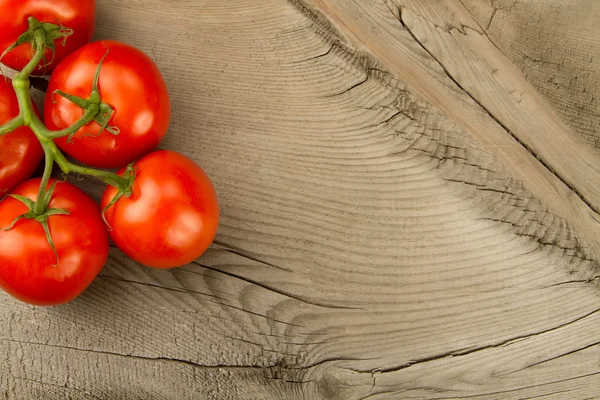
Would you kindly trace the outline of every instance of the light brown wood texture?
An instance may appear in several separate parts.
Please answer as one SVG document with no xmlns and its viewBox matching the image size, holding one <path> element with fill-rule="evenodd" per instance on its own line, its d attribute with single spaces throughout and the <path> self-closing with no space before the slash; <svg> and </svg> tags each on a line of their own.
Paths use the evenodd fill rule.
<svg viewBox="0 0 600 400">
<path fill-rule="evenodd" d="M 600 8 L 595 0 L 549 1 L 543 2 L 534 0 L 462 0 L 489 37 L 549 102 L 569 126 L 597 151 L 600 149 L 600 101 L 600 83 L 597 72 L 600 66 Z"/>
<path fill-rule="evenodd" d="M 169 135 L 162 146 L 183 152 L 203 166 L 216 183 L 223 219 L 214 246 L 197 262 L 173 271 L 152 270 L 135 264 L 113 247 L 105 271 L 79 299 L 63 307 L 34 308 L 0 294 L 0 397 L 8 399 L 495 399 L 508 398 L 591 399 L 600 397 L 600 215 L 600 157 L 513 62 L 491 41 L 472 10 L 458 0 L 228 0 L 123 1 L 99 0 L 98 37 L 125 40 L 149 53 L 164 73 L 172 96 L 174 115 Z M 85 180 L 84 187 L 97 196 L 103 187 Z"/>
</svg>

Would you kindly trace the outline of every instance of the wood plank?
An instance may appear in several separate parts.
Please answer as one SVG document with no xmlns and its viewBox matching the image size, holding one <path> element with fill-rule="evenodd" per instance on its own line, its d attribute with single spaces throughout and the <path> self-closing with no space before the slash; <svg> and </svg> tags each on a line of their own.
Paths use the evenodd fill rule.
<svg viewBox="0 0 600 400">
<path fill-rule="evenodd" d="M 589 206 L 517 141 L 452 80 L 436 60 L 416 41 L 429 34 L 432 55 L 436 52 L 434 30 L 416 16 L 416 11 L 439 10 L 439 17 L 448 18 L 446 7 L 405 10 L 401 22 L 392 3 L 355 1 L 220 1 L 130 2 L 103 0 L 100 4 L 98 37 L 126 40 L 151 54 L 164 72 L 173 97 L 174 121 L 164 146 L 181 151 L 198 161 L 214 179 L 219 193 L 223 217 L 215 246 L 196 263 L 169 272 L 138 267 L 113 247 L 103 275 L 75 302 L 59 308 L 32 308 L 0 295 L 0 352 L 4 355 L 0 392 L 7 398 L 34 398 L 44 391 L 51 398 L 123 398 L 324 399 L 431 398 L 567 396 L 578 400 L 597 394 L 600 319 L 597 226 Z M 97 196 L 102 186 L 86 181 L 85 187 Z"/>
<path fill-rule="evenodd" d="M 597 99 L 600 98 L 600 83 L 597 78 L 597 72 L 600 67 L 600 28 L 597 23 L 600 19 L 600 9 L 594 0 L 583 0 L 554 2 L 549 6 L 534 0 L 462 0 L 487 35 L 503 52 L 546 99 L 569 126 L 582 137 L 587 144 L 598 152 L 600 148 L 600 104 Z"/>
<path fill-rule="evenodd" d="M 3 345 L 2 359 L 3 365 L 10 365 L 10 370 L 4 372 L 0 378 L 2 398 L 69 399 L 205 399 L 280 399 L 282 395 L 287 399 L 313 398 L 314 394 L 301 383 L 287 383 L 279 379 L 277 369 L 237 368 L 229 366 L 206 367 L 165 359 L 155 359 L 77 349 L 48 346 L 23 342 L 13 342 Z M 27 365 L 23 360 L 35 360 L 34 365 Z"/>
<path fill-rule="evenodd" d="M 487 58 L 481 68 L 486 68 L 488 80 L 481 81 L 483 86 L 506 69 L 511 71 L 501 75 L 507 85 L 523 88 L 527 99 L 520 102 L 518 109 L 513 107 L 519 99 L 513 98 L 511 103 L 516 114 L 514 120 L 520 123 L 528 122 L 530 130 L 523 129 L 521 124 L 511 129 L 515 122 L 507 118 L 504 123 L 486 110 L 504 111 L 494 102 L 481 105 L 474 95 L 463 89 L 456 79 L 428 48 L 423 45 L 413 31 L 418 15 L 412 9 L 427 9 L 441 19 L 436 22 L 454 32 L 452 22 L 461 29 L 476 25 L 462 5 L 455 2 L 445 2 L 441 5 L 435 0 L 430 0 L 413 4 L 409 2 L 377 4 L 364 4 L 360 0 L 328 3 L 321 0 L 315 0 L 326 15 L 339 25 L 347 28 L 343 31 L 364 49 L 381 61 L 414 90 L 464 127 L 487 149 L 501 158 L 517 179 L 527 182 L 528 188 L 568 221 L 586 231 L 586 236 L 598 238 L 598 207 L 595 203 L 600 197 L 594 184 L 598 179 L 598 160 L 585 145 L 576 142 L 575 135 L 566 130 L 550 108 L 546 107 L 530 85 L 506 61 L 502 54 L 474 28 L 468 29 L 469 34 L 479 38 L 478 44 L 482 46 L 481 56 Z M 466 61 L 474 55 L 471 48 L 456 48 L 455 42 L 463 39 L 451 35 L 439 36 L 443 29 L 437 29 L 435 23 L 429 25 L 435 35 L 427 42 L 451 48 Z M 519 109 L 524 107 L 524 101 L 532 108 L 540 107 L 540 112 L 530 122 Z M 499 91 L 502 98 L 513 93 Z M 558 177 L 558 181 L 549 176 L 549 172 Z M 486 57 L 486 52 L 493 52 L 493 57 Z M 450 15 L 456 16 L 457 20 L 450 20 Z M 409 18 L 408 26 L 403 18 Z M 549 132 L 546 136 L 538 132 Z M 401 10 L 406 13 L 402 18 Z"/>
</svg>

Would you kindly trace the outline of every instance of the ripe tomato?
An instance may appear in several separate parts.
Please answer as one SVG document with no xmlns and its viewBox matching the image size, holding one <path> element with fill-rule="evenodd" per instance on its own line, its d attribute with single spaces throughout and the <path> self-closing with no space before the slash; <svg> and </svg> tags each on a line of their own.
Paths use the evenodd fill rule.
<svg viewBox="0 0 600 400">
<path fill-rule="evenodd" d="M 57 305 L 70 301 L 83 292 L 103 268 L 108 256 L 108 238 L 98 207 L 90 197 L 72 184 L 62 182 L 57 184 L 49 204 L 50 208 L 66 209 L 71 214 L 50 216 L 48 220 L 50 232 L 57 250 L 59 263 L 47 240 L 41 224 L 34 220 L 20 219 L 10 231 L 0 231 L 0 288 L 21 301 L 36 305 Z M 29 210 L 22 202 L 11 197 L 6 197 L 0 203 L 0 227 L 5 228 L 18 216 L 23 214 Z M 14 192 L 35 201 L 41 179 L 31 179 L 18 186 Z"/>
<path fill-rule="evenodd" d="M 67 137 L 56 140 L 57 145 L 65 152 L 83 163 L 101 168 L 120 168 L 148 153 L 156 147 L 166 134 L 170 120 L 170 101 L 166 85 L 159 70 L 152 60 L 141 51 L 129 45 L 116 41 L 99 41 L 88 44 L 66 58 L 56 69 L 51 78 L 45 100 L 45 123 L 49 129 L 61 129 L 66 128 L 78 120 L 83 114 L 83 109 L 53 91 L 58 90 L 87 99 L 92 89 L 95 72 L 102 57 L 109 51 L 101 66 L 99 78 L 99 90 L 102 101 L 113 107 L 115 111 L 108 124 L 120 128 L 120 133 L 116 136 L 105 130 L 101 133 L 98 123 L 92 122 L 80 129 L 69 143 Z"/>
<path fill-rule="evenodd" d="M 35 171 L 43 156 L 43 151 L 39 142 L 31 130 L 26 127 L 21 127 L 7 134 L 0 136 L 0 198 L 11 191 L 17 185 L 30 177 Z M 0 76 L 0 125 L 6 123 L 19 115 L 19 108 L 16 95 L 10 81 Z M 37 109 L 34 104 L 34 111 L 39 115 Z"/>
<path fill-rule="evenodd" d="M 53 63 L 43 68 L 36 69 L 35 74 L 51 73 L 54 68 L 64 57 L 90 41 L 95 28 L 96 12 L 96 0 L 54 0 L 50 1 L 28 0 L 0 0 L 0 33 L 0 54 L 15 42 L 28 28 L 27 17 L 35 17 L 38 21 L 56 24 L 73 30 L 74 34 L 66 39 L 66 45 L 63 47 L 63 39 L 55 40 L 56 51 Z M 2 58 L 1 62 L 13 69 L 20 70 L 32 59 L 32 49 L 30 44 L 22 44 L 8 53 Z M 52 52 L 48 48 L 44 55 L 49 63 L 52 59 Z"/>
<path fill-rule="evenodd" d="M 134 166 L 136 173 L 131 196 L 121 198 L 112 206 L 106 210 L 105 217 L 112 229 L 109 233 L 112 239 L 119 248 L 132 259 L 147 266 L 157 268 L 171 268 L 184 265 L 196 259 L 207 249 L 214 239 L 219 221 L 219 209 L 215 190 L 209 178 L 201 168 L 190 159 L 176 152 L 163 150 L 151 153 L 140 160 Z M 103 208 L 107 206 L 117 193 L 117 189 L 109 185 L 104 193 L 101 202 Z"/>
</svg>

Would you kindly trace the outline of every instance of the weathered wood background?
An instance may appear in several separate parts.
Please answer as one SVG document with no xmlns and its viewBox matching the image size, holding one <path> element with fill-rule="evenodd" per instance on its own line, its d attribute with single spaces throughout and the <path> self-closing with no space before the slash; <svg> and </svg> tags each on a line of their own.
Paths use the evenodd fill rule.
<svg viewBox="0 0 600 400">
<path fill-rule="evenodd" d="M 164 72 L 173 98 L 174 118 L 165 146 L 183 152 L 198 161 L 213 178 L 220 196 L 222 223 L 215 246 L 197 262 L 177 270 L 160 271 L 139 267 L 112 247 L 110 263 L 89 289 L 73 303 L 58 308 L 33 308 L 0 294 L 0 397 L 8 399 L 519 399 L 531 398 L 578 399 L 600 398 L 600 173 L 599 134 L 600 8 L 596 0 L 124 0 L 99 0 L 98 37 L 128 41 L 149 53 Z M 90 182 L 87 189 L 98 195 L 102 186 Z"/>
</svg>

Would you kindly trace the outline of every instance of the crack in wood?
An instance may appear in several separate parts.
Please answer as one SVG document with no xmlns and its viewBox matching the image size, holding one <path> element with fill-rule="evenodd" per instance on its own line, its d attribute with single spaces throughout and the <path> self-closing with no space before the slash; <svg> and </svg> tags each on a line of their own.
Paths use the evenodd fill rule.
<svg viewBox="0 0 600 400">
<path fill-rule="evenodd" d="M 244 252 L 243 250 L 219 240 L 214 240 L 213 244 L 217 246 L 221 249 L 225 251 L 250 260 L 271 267 L 288 272 L 292 272 L 292 270 L 287 268 L 282 267 L 265 261 L 249 255 Z"/>
<path fill-rule="evenodd" d="M 300 60 L 294 63 L 300 63 L 317 60 L 318 59 L 326 56 L 330 54 L 336 45 L 335 43 L 332 43 L 329 49 L 325 52 L 315 56 Z"/>
<path fill-rule="evenodd" d="M 553 241 L 544 241 L 544 234 L 531 234 L 523 232 L 523 230 L 528 229 L 528 223 L 536 222 L 540 222 L 536 220 L 527 220 L 525 224 L 518 224 L 514 221 L 503 218 L 482 217 L 478 220 L 485 220 L 507 224 L 511 225 L 513 228 L 518 229 L 513 233 L 517 236 L 526 237 L 532 239 L 539 244 L 539 249 L 546 247 L 555 248 L 563 252 L 568 256 L 572 257 L 584 262 L 596 263 L 596 260 L 587 257 L 579 242 L 576 239 L 576 244 L 572 247 L 567 247 L 562 245 L 555 240 Z M 590 283 L 594 281 L 594 279 L 590 279 L 586 280 L 579 280 L 582 282 Z M 559 285 L 559 284 L 547 286 L 549 287 Z M 574 254 L 569 254 L 568 252 L 572 252 Z"/>
<path fill-rule="evenodd" d="M 329 357 L 309 364 L 299 365 L 288 365 L 287 368 L 294 369 L 312 369 L 322 365 L 327 364 L 343 362 L 368 361 L 376 360 L 374 358 L 367 358 L 347 357 L 343 357 Z"/>
<path fill-rule="evenodd" d="M 566 285 L 582 283 L 591 283 L 596 281 L 600 281 L 600 274 L 599 276 L 595 276 L 587 279 L 571 280 L 557 283 L 553 284 L 543 287 L 543 289 L 559 286 Z"/>
<path fill-rule="evenodd" d="M 146 361 L 170 362 L 184 364 L 196 368 L 211 370 L 220 369 L 258 369 L 263 370 L 278 367 L 278 364 L 262 365 L 255 364 L 249 365 L 219 364 L 202 364 L 188 360 L 181 359 L 170 357 L 152 357 L 139 355 L 127 354 L 103 350 L 89 349 L 81 348 L 70 346 L 60 345 L 29 341 L 3 338 L 0 338 L 0 341 L 37 346 L 41 346 L 96 354 L 103 355 L 120 357 Z"/>
<path fill-rule="evenodd" d="M 341 43 L 344 41 L 343 36 L 333 24 L 322 14 L 314 10 L 303 0 L 287 0 L 294 8 L 300 11 L 313 26 L 314 30 L 322 37 L 327 40 L 331 40 L 331 38 L 335 38 L 337 42 Z"/>
<path fill-rule="evenodd" d="M 486 396 L 500 395 L 513 392 L 537 388 L 540 387 L 557 384 L 590 377 L 600 375 L 600 371 L 579 375 L 573 377 L 546 382 L 534 385 L 525 386 L 499 391 L 482 393 L 473 395 L 468 395 L 457 397 L 437 397 L 436 400 L 456 400 L 468 398 L 474 398 Z"/>
<path fill-rule="evenodd" d="M 295 300 L 308 304 L 324 308 L 334 309 L 357 310 L 362 310 L 362 308 L 358 307 L 341 306 L 329 304 L 318 302 L 301 297 L 288 292 L 254 280 L 249 278 L 244 277 L 236 274 L 198 263 L 198 265 L 202 267 L 222 274 L 231 277 L 241 280 L 248 283 L 289 298 Z"/>
<path fill-rule="evenodd" d="M 491 14 L 488 22 L 485 29 L 486 31 L 490 29 L 491 25 L 496 14 L 498 10 L 498 8 L 496 7 L 494 7 L 493 12 Z"/>
<path fill-rule="evenodd" d="M 324 96 L 327 98 L 339 96 L 348 92 L 358 87 L 367 82 L 370 77 L 369 74 L 366 74 L 364 79 L 354 84 L 348 88 L 342 91 L 337 93 L 331 94 Z"/>
<path fill-rule="evenodd" d="M 432 59 L 438 64 L 450 80 L 459 88 L 502 128 L 516 141 L 523 147 L 545 167 L 550 172 L 575 194 L 595 213 L 600 213 L 600 211 L 574 186 L 560 174 L 554 170 L 550 164 L 548 163 L 529 146 L 524 142 L 514 133 L 482 103 L 470 92 L 463 86 L 458 81 L 435 54 L 425 46 L 412 30 L 408 27 L 403 18 L 403 8 L 398 6 L 399 21 L 401 24 L 420 47 L 429 54 Z"/>
<path fill-rule="evenodd" d="M 225 301 L 226 299 L 212 294 L 183 288 L 168 287 L 156 284 L 146 282 L 142 282 L 126 279 L 119 277 L 101 274 L 97 277 L 104 279 L 108 279 L 115 280 L 120 282 L 151 287 L 163 290 L 176 292 L 186 294 L 195 294 L 209 297 Z"/>
<path fill-rule="evenodd" d="M 600 375 L 600 371 L 590 373 L 568 378 L 533 385 L 520 387 L 498 391 L 481 393 L 470 395 L 466 395 L 446 397 L 435 397 L 436 400 L 455 400 L 468 399 L 491 396 L 499 395 L 526 390 L 538 388 L 546 386 L 568 382 L 575 380 L 583 379 L 595 376 Z M 362 397 L 360 400 L 365 400 L 376 395 L 386 394 L 395 394 L 404 393 L 411 390 L 427 390 L 436 393 L 443 393 L 448 391 L 438 388 L 418 387 L 414 387 L 409 389 L 405 389 L 400 391 L 382 391 Z M 517 400 L 523 400 L 549 396 L 558 393 L 564 393 L 572 391 L 576 389 L 567 389 L 563 390 L 558 390 L 540 395 L 521 397 Z M 592 398 L 587 398 L 586 400 L 592 400 Z M 417 398 L 421 399 L 424 397 L 419 397 Z"/>
<path fill-rule="evenodd" d="M 595 310 L 577 318 L 554 327 L 537 332 L 526 334 L 503 340 L 497 343 L 482 346 L 459 349 L 446 352 L 413 360 L 399 366 L 371 369 L 373 370 L 358 370 L 352 369 L 353 371 L 361 373 L 388 373 L 400 371 L 416 365 L 454 357 L 460 357 L 487 350 L 495 348 L 507 346 L 513 343 L 533 337 L 541 335 L 558 330 L 572 324 L 582 320 L 600 312 L 600 308 Z"/>
<path fill-rule="evenodd" d="M 437 23 L 411 10 L 414 14 L 421 18 L 425 20 L 436 28 L 441 30 L 446 33 L 451 34 L 454 32 L 457 32 L 465 37 L 467 34 L 466 29 L 469 29 L 477 31 L 478 33 L 482 33 L 470 27 L 466 25 L 461 24 L 460 28 L 454 25 L 448 25 L 444 26 Z M 402 6 L 399 6 L 392 2 L 393 6 L 392 8 L 390 5 L 391 0 L 385 0 L 385 4 L 388 9 L 397 19 L 401 19 L 401 14 Z M 398 14 L 394 13 L 393 7 L 398 8 Z"/>
<path fill-rule="evenodd" d="M 465 27 L 466 29 L 470 29 L 480 34 L 485 36 L 489 41 L 506 59 L 510 60 L 510 58 L 492 39 L 484 28 L 478 23 L 476 18 L 473 15 L 468 7 L 464 4 L 463 0 L 458 0 L 465 10 L 470 15 L 472 19 L 477 25 L 480 29 L 480 31 L 469 27 Z"/>
<path fill-rule="evenodd" d="M 571 392 L 577 389 L 567 389 L 565 390 L 560 390 L 554 391 L 547 393 L 542 394 L 533 396 L 521 397 L 516 400 L 526 400 L 538 398 L 553 396 L 557 394 L 558 394 Z M 587 400 L 591 400 L 593 399 L 589 399 Z"/>
<path fill-rule="evenodd" d="M 513 133 L 470 93 L 455 80 L 451 74 L 444 66 L 418 39 L 405 23 L 402 13 L 402 7 L 391 5 L 390 0 L 384 3 L 388 9 L 398 20 L 415 41 L 436 61 L 445 73 L 456 85 L 460 89 L 491 118 L 532 155 L 539 162 L 559 179 L 589 207 L 595 211 L 593 205 L 574 187 L 564 180 L 530 148 Z M 437 159 L 436 169 L 442 168 L 446 161 L 455 160 L 463 164 L 478 168 L 487 172 L 498 172 L 471 163 L 467 163 L 467 159 L 459 154 L 448 154 L 448 148 L 444 147 L 441 152 L 423 148 L 418 142 L 419 138 L 415 139 L 406 138 L 409 142 L 406 148 L 391 152 L 390 155 L 400 155 L 410 150 L 421 152 L 430 157 Z M 372 71 L 385 72 L 386 76 L 391 74 L 382 69 L 371 67 L 378 62 L 372 59 L 368 53 L 361 54 L 345 45 L 339 44 L 339 48 L 351 57 L 348 61 L 354 66 L 366 72 L 366 76 L 364 80 L 354 85 L 349 90 L 365 82 L 370 75 L 378 82 L 402 92 L 397 96 L 402 96 L 407 91 L 385 82 Z M 378 108 L 388 108 L 393 107 L 395 113 L 390 117 L 372 126 L 385 124 L 392 120 L 398 111 L 420 125 L 420 119 L 403 110 L 405 99 L 400 99 L 386 105 L 375 105 L 367 108 L 373 109 Z M 503 195 L 507 195 L 514 199 L 510 205 L 517 206 L 528 198 L 524 199 L 520 196 L 502 189 L 488 187 L 462 180 L 462 182 L 477 187 L 479 191 L 496 192 Z M 577 260 L 595 262 L 588 257 L 586 249 L 580 247 L 576 249 L 566 248 L 557 243 L 560 250 L 569 250 L 577 252 L 573 255 Z M 528 231 L 518 233 L 532 238 L 544 246 L 552 246 L 554 242 L 548 242 Z M 331 44 L 334 39 L 337 45 L 341 36 L 336 29 L 336 40 L 327 35 L 321 35 L 321 39 L 326 43 Z M 316 10 L 311 10 L 310 15 L 320 20 L 328 19 Z M 309 7 L 302 1 L 290 1 L 296 7 Z M 485 32 L 464 25 L 463 29 L 469 29 L 487 36 Z M 440 146 L 448 146 L 434 138 L 429 138 Z M 385 135 L 390 137 L 400 133 L 396 130 Z M 528 225 L 525 229 L 530 230 L 536 227 Z M 449 178 L 448 181 L 460 181 Z M 459 151 L 459 147 L 453 146 Z"/>
<path fill-rule="evenodd" d="M 393 119 L 399 115 L 400 115 L 404 114 L 402 112 L 398 110 L 399 111 L 394 112 L 390 117 L 372 126 L 378 126 L 383 125 L 388 123 Z"/>
<path fill-rule="evenodd" d="M 463 162 L 463 164 L 469 166 L 477 168 L 483 171 L 485 171 L 491 173 L 497 173 L 499 172 L 476 164 L 465 162 Z"/>
<path fill-rule="evenodd" d="M 527 366 L 516 371 L 513 371 L 513 373 L 542 364 L 570 355 L 591 348 L 591 347 L 600 346 L 600 341 L 598 341 L 588 345 L 563 353 L 557 356 L 552 357 L 535 363 L 528 365 Z"/>
<path fill-rule="evenodd" d="M 555 248 L 563 252 L 567 256 L 574 258 L 583 262 L 589 262 L 596 265 L 597 261 L 589 257 L 586 251 L 582 246 L 578 238 L 574 237 L 567 231 L 566 240 L 575 240 L 575 246 L 564 246 L 555 239 L 549 240 L 545 240 L 547 229 L 542 232 L 539 231 L 539 227 L 549 228 L 550 226 L 538 219 L 526 218 L 524 214 L 519 220 L 524 219 L 520 224 L 503 216 L 501 217 L 490 217 L 478 218 L 481 220 L 488 220 L 508 224 L 516 229 L 514 235 L 530 238 L 539 244 L 539 248 Z M 475 187 L 478 191 L 485 192 L 496 192 L 502 195 L 501 198 L 507 196 L 511 199 L 510 206 L 517 208 L 522 208 L 524 212 L 528 211 L 533 212 L 540 212 L 535 210 L 531 210 L 522 204 L 522 201 L 528 202 L 534 199 L 502 189 L 490 188 L 480 184 L 461 179 L 451 178 L 445 178 L 446 181 L 460 183 Z M 534 234 L 529 232 L 533 230 Z"/>
<path fill-rule="evenodd" d="M 227 299 L 210 294 L 183 288 L 172 288 L 150 283 L 135 281 L 112 276 L 100 275 L 101 278 L 107 279 L 112 279 L 126 283 L 146 286 L 158 289 L 177 292 L 179 293 L 191 295 L 200 295 L 210 297 L 206 300 L 222 306 L 238 310 L 246 313 L 264 318 L 271 321 L 297 327 L 303 327 L 303 326 L 273 318 L 267 315 L 262 314 L 236 306 L 235 305 L 226 303 Z M 206 268 L 206 266 L 193 262 L 202 267 Z"/>
</svg>

